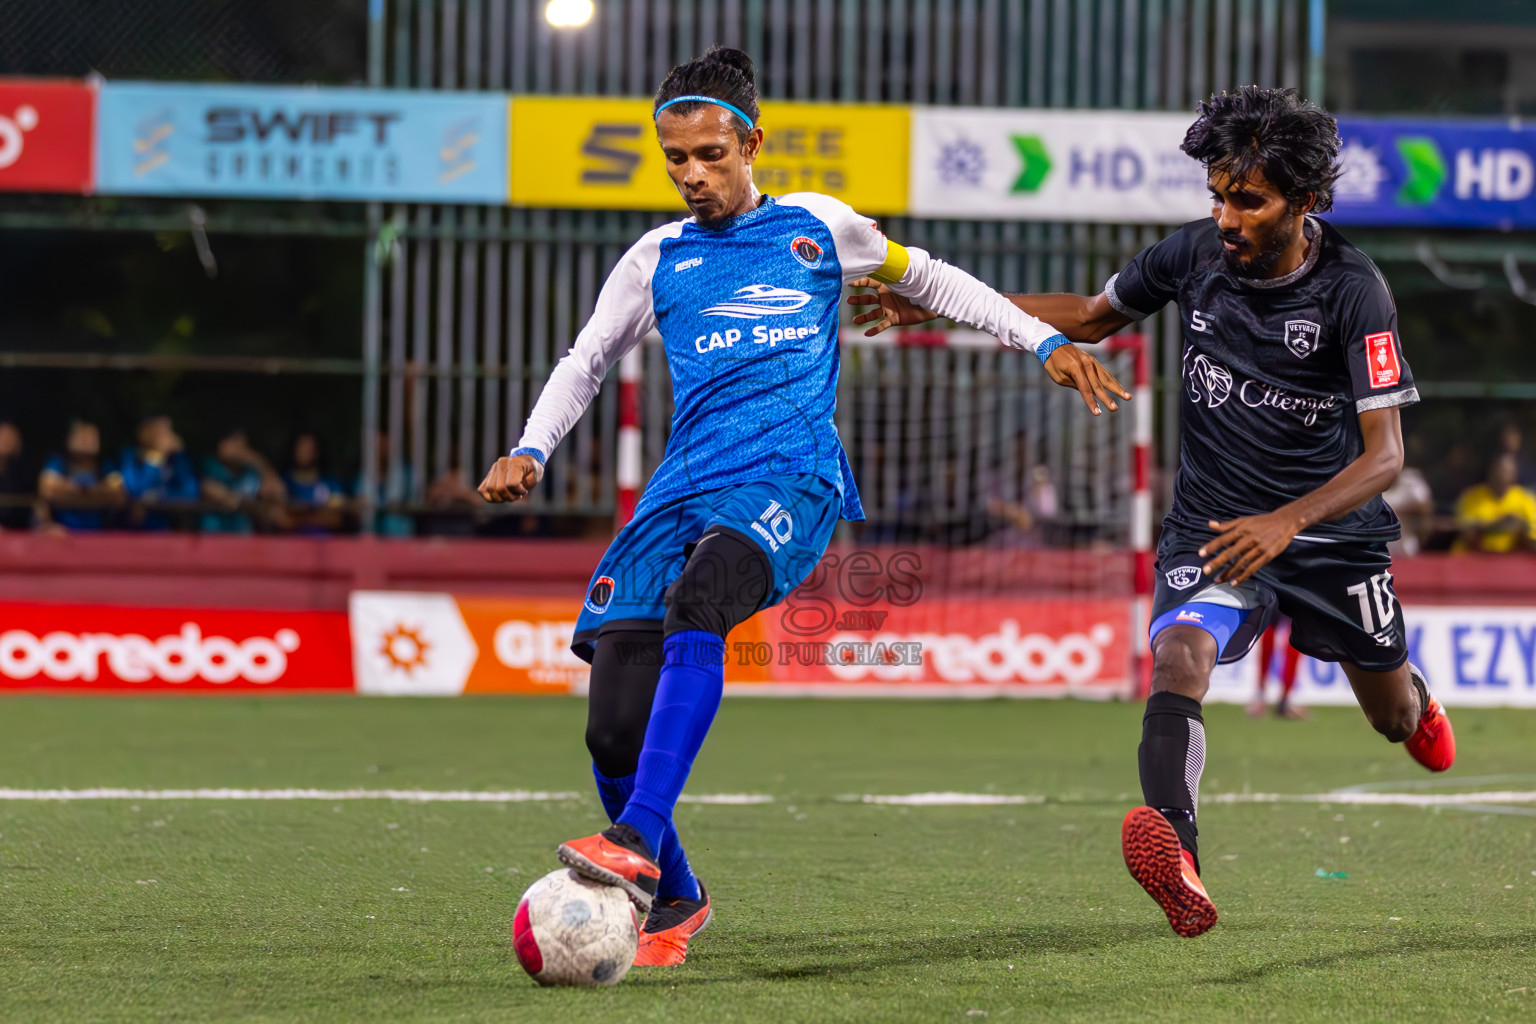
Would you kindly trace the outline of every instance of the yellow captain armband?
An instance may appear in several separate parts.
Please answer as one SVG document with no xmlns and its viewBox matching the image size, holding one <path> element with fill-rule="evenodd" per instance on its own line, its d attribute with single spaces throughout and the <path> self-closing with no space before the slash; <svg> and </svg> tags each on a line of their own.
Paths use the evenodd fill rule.
<svg viewBox="0 0 1536 1024">
<path fill-rule="evenodd" d="M 897 283 L 905 275 L 910 263 L 910 254 L 905 247 L 886 239 L 886 259 L 870 276 L 876 280 L 889 285 Z"/>
</svg>

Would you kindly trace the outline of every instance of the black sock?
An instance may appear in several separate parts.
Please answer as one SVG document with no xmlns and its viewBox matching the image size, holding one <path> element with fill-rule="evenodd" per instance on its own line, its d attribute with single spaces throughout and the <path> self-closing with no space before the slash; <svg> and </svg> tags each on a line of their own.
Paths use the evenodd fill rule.
<svg viewBox="0 0 1536 1024">
<path fill-rule="evenodd" d="M 1143 737 L 1138 752 L 1141 784 L 1146 803 L 1164 814 L 1178 835 L 1181 843 L 1195 858 L 1198 872 L 1197 832 L 1198 788 L 1205 761 L 1205 737 L 1200 703 L 1190 698 L 1168 692 L 1157 692 L 1148 697 L 1143 723 Z"/>
</svg>

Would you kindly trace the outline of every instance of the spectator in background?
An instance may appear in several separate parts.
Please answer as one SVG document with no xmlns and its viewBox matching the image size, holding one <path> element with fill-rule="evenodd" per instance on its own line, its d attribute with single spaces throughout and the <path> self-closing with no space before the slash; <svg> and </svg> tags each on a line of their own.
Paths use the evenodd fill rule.
<svg viewBox="0 0 1536 1024">
<path fill-rule="evenodd" d="M 150 531 L 166 531 L 175 525 L 170 511 L 177 503 L 194 503 L 199 498 L 199 487 L 191 462 L 184 450 L 182 439 L 175 433 L 170 417 L 161 413 L 145 417 L 138 428 L 136 445 L 125 450 L 119 468 L 125 489 L 132 502 L 128 523 L 135 528 Z"/>
<path fill-rule="evenodd" d="M 994 528 L 988 539 L 989 545 L 1005 547 L 1040 547 L 1042 527 L 1049 527 L 1057 517 L 1058 507 L 1056 492 L 1048 467 L 1042 464 L 1026 466 L 1022 451 L 1017 466 L 1025 471 L 1023 480 L 1006 484 L 999 480 L 998 485 L 987 499 L 987 511 Z M 1022 503 L 1011 493 L 1021 489 L 1025 492 Z"/>
<path fill-rule="evenodd" d="M 126 498 L 123 478 L 109 462 L 104 463 L 100 456 L 100 435 L 96 424 L 76 419 L 67 428 L 64 453 L 54 455 L 47 461 L 38 481 L 37 490 L 44 504 L 40 509 L 40 519 L 44 525 L 72 531 L 91 531 L 106 528 L 109 509 L 120 507 Z"/>
<path fill-rule="evenodd" d="M 320 446 L 316 435 L 305 432 L 296 437 L 292 448 L 290 466 L 283 478 L 288 500 L 287 517 L 290 528 L 300 533 L 325 533 L 338 531 L 345 525 L 347 501 L 339 481 L 323 472 Z"/>
<path fill-rule="evenodd" d="M 201 491 L 205 501 L 225 511 L 203 513 L 200 526 L 203 532 L 249 534 L 257 527 L 268 529 L 275 523 L 286 498 L 286 490 L 281 479 L 268 461 L 250 446 L 243 430 L 236 429 L 229 432 L 217 443 L 216 455 L 205 460 L 202 467 Z"/>
<path fill-rule="evenodd" d="M 0 530 L 27 530 L 32 526 L 34 504 L 34 479 L 24 471 L 22 464 L 22 437 L 20 431 L 12 422 L 0 421 Z"/>
<path fill-rule="evenodd" d="M 389 433 L 382 431 L 378 435 L 377 463 L 378 485 L 375 501 L 374 532 L 381 537 L 409 537 L 415 534 L 415 524 L 412 516 L 397 509 L 410 501 L 413 489 L 413 477 L 410 464 L 402 459 L 392 463 L 395 470 L 392 474 L 389 450 Z M 354 497 L 360 507 L 363 494 L 363 474 L 359 472 L 353 491 Z"/>
<path fill-rule="evenodd" d="M 1504 552 L 1536 550 L 1536 495 L 1517 484 L 1518 463 L 1515 455 L 1506 451 L 1495 456 L 1490 464 L 1486 483 L 1472 486 L 1463 493 L 1457 503 L 1456 516 L 1459 535 L 1454 551 Z"/>
<path fill-rule="evenodd" d="M 1518 422 L 1511 419 L 1504 422 L 1500 429 L 1498 449 L 1499 453 L 1514 456 L 1516 463 L 1516 482 L 1524 487 L 1529 488 L 1536 484 L 1536 474 L 1527 455 L 1523 450 L 1523 434 Z"/>
<path fill-rule="evenodd" d="M 425 504 L 430 511 L 420 517 L 420 526 L 422 535 L 455 536 L 471 536 L 475 534 L 480 512 L 484 507 L 484 502 L 475 500 L 480 496 L 466 481 L 464 472 L 455 459 L 443 473 L 429 483 L 425 496 Z"/>
<path fill-rule="evenodd" d="M 1281 615 L 1261 635 L 1256 698 L 1247 708 L 1248 714 L 1254 717 L 1261 717 L 1266 710 L 1265 697 L 1266 683 L 1271 672 L 1277 639 L 1283 618 L 1286 639 L 1282 654 L 1280 675 L 1281 689 L 1280 696 L 1275 708 L 1276 715 L 1282 718 L 1296 720 L 1307 717 L 1306 710 L 1292 702 L 1292 696 L 1297 680 L 1300 652 L 1289 643 L 1291 623 Z"/>
<path fill-rule="evenodd" d="M 1434 530 L 1434 501 L 1430 486 L 1423 472 L 1415 466 L 1405 466 L 1391 486 L 1381 496 L 1399 517 L 1401 524 L 1401 538 L 1387 545 L 1394 555 L 1412 556 L 1418 554 Z"/>
</svg>

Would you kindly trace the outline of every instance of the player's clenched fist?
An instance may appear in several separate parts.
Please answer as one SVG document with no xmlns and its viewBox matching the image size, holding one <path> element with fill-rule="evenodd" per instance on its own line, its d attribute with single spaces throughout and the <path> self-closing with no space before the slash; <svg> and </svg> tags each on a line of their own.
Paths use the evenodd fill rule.
<svg viewBox="0 0 1536 1024">
<path fill-rule="evenodd" d="M 524 454 L 499 458 L 490 470 L 478 489 L 479 494 L 487 501 L 493 503 L 513 502 L 524 498 L 542 479 L 543 467 L 534 456 Z"/>
</svg>

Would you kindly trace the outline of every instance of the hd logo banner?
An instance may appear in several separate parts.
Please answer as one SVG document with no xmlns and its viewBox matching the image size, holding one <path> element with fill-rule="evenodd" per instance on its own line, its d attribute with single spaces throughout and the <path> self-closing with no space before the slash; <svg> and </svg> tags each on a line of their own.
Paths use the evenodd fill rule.
<svg viewBox="0 0 1536 1024">
<path fill-rule="evenodd" d="M 506 202 L 506 98 L 500 95 L 459 93 L 125 82 L 102 85 L 99 98 L 98 189 L 102 194 L 268 197 L 272 198 L 499 203 Z"/>
<path fill-rule="evenodd" d="M 1516 124 L 1359 119 L 1341 120 L 1343 173 L 1336 187 L 1335 209 L 1330 218 L 1340 224 L 1402 225 L 1477 227 L 1505 230 L 1536 227 L 1536 132 Z"/>
<path fill-rule="evenodd" d="M 656 142 L 651 99 L 513 96 L 510 105 L 510 197 L 514 206 L 681 211 L 686 208 L 667 175 L 665 159 Z M 902 213 L 907 202 L 906 150 L 911 113 L 905 107 L 784 102 L 763 104 L 760 122 L 765 131 L 764 148 L 753 169 L 758 188 L 772 194 L 813 190 L 839 198 L 866 215 Z"/>
<path fill-rule="evenodd" d="M 1192 118 L 1185 114 L 915 107 L 912 120 L 910 213 L 917 216 L 999 220 L 1031 220 L 1177 224 L 1210 214 L 1203 168 L 1178 149 Z"/>
</svg>

